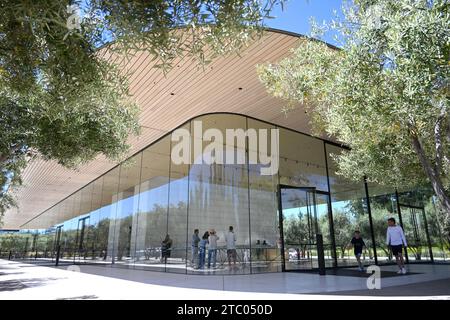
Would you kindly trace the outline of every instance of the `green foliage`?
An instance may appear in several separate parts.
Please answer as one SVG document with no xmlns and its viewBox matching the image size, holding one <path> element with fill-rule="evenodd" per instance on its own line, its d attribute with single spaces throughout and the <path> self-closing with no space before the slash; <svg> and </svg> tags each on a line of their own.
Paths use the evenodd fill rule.
<svg viewBox="0 0 450 320">
<path fill-rule="evenodd" d="M 286 218 L 284 222 L 285 226 L 284 234 L 286 243 L 291 244 L 308 243 L 313 239 L 309 239 L 310 235 L 308 231 L 309 230 L 308 223 L 308 219 L 307 215 L 299 211 L 297 215 Z"/>
<path fill-rule="evenodd" d="M 342 50 L 336 50 L 319 41 L 305 41 L 287 58 L 277 64 L 259 66 L 260 78 L 271 94 L 287 100 L 287 111 L 299 103 L 308 103 L 312 111 L 314 125 L 319 131 L 324 130 L 352 149 L 335 157 L 340 174 L 357 181 L 366 175 L 369 181 L 399 187 L 408 187 L 431 184 L 450 221 L 450 114 L 449 110 L 450 36 L 450 3 L 445 0 L 358 0 L 344 6 L 345 17 L 322 27 L 338 31 L 342 44 Z"/>
<path fill-rule="evenodd" d="M 261 34 L 263 24 L 273 6 L 284 0 L 245 0 L 219 1 L 215 0 L 195 1 L 94 0 L 86 1 L 55 0 L 15 1 L 0 0 L 0 215 L 15 203 L 11 193 L 12 188 L 21 184 L 21 173 L 31 158 L 38 155 L 47 160 L 54 160 L 68 168 L 75 168 L 101 154 L 115 161 L 122 159 L 128 149 L 126 142 L 128 137 L 139 133 L 138 108 L 130 95 L 127 80 L 129 75 L 117 66 L 124 59 L 129 59 L 139 50 L 147 50 L 159 62 L 155 65 L 167 73 L 176 57 L 190 57 L 203 65 L 216 56 L 238 51 L 250 41 Z M 83 9 L 77 25 L 76 12 L 68 8 L 74 4 Z"/>
<path fill-rule="evenodd" d="M 336 249 L 340 249 L 341 258 L 344 258 L 345 251 L 349 245 L 349 243 L 352 238 L 355 228 L 352 224 L 351 217 L 346 212 L 338 210 L 338 211 L 333 212 L 333 219 L 334 233 Z M 328 220 L 328 216 L 324 216 L 323 220 Z M 324 221 L 325 225 L 328 225 L 328 221 Z"/>
</svg>

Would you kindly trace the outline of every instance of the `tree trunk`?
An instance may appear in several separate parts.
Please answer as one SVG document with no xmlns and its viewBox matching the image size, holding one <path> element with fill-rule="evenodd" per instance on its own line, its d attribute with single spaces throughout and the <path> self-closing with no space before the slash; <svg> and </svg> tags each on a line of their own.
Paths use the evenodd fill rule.
<svg viewBox="0 0 450 320">
<path fill-rule="evenodd" d="M 431 183 L 434 192 L 442 206 L 446 214 L 447 220 L 449 220 L 450 216 L 450 199 L 445 190 L 441 180 L 435 169 L 433 168 L 431 164 L 427 158 L 420 142 L 416 135 L 412 135 L 411 140 L 412 138 L 412 143 L 415 151 L 425 172 Z"/>
<path fill-rule="evenodd" d="M 0 164 L 4 162 L 9 158 L 7 157 L 9 156 L 5 155 L 0 154 Z"/>
</svg>

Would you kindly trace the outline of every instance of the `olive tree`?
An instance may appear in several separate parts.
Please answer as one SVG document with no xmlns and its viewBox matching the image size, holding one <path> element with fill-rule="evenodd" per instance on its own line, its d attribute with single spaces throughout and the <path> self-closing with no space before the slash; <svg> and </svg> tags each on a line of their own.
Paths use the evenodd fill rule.
<svg viewBox="0 0 450 320">
<path fill-rule="evenodd" d="M 324 32 L 332 30 L 336 33 L 341 49 L 336 49 L 320 41 L 304 41 L 293 51 L 291 56 L 277 63 L 259 66 L 260 77 L 270 93 L 287 100 L 286 111 L 301 103 L 309 106 L 315 126 L 352 148 L 333 158 L 337 161 L 340 174 L 357 181 L 366 175 L 369 181 L 399 187 L 406 187 L 424 184 L 431 185 L 448 221 L 450 220 L 450 118 L 449 105 L 450 3 L 445 0 L 355 0 L 343 5 L 343 16 L 322 26 L 314 25 L 314 30 Z"/>
<path fill-rule="evenodd" d="M 113 160 L 122 159 L 128 149 L 126 141 L 129 136 L 139 134 L 138 108 L 130 95 L 127 80 L 129 75 L 119 68 L 120 62 L 131 57 L 139 51 L 146 50 L 158 61 L 154 65 L 167 73 L 176 57 L 189 57 L 204 65 L 216 56 L 236 52 L 262 34 L 262 27 L 273 6 L 281 4 L 283 0 L 201 0 L 197 1 L 179 0 L 90 0 L 84 1 L 62 0 L 0 0 L 0 215 L 15 203 L 10 190 L 21 183 L 21 172 L 30 160 L 38 155 L 47 160 L 54 160 L 69 168 L 75 168 L 101 154 Z"/>
</svg>

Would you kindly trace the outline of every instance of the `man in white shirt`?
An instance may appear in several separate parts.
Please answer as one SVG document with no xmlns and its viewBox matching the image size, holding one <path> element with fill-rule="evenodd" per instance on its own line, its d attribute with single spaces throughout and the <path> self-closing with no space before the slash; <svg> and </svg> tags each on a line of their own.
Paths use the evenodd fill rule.
<svg viewBox="0 0 450 320">
<path fill-rule="evenodd" d="M 228 232 L 225 236 L 227 251 L 228 260 L 229 264 L 229 267 L 231 267 L 231 258 L 233 258 L 233 264 L 235 267 L 236 263 L 236 256 L 237 256 L 235 243 L 236 241 L 236 237 L 233 230 L 233 226 L 230 226 Z"/>
<path fill-rule="evenodd" d="M 386 243 L 391 249 L 393 254 L 396 258 L 396 261 L 399 268 L 398 274 L 406 274 L 406 271 L 404 263 L 403 254 L 402 255 L 403 245 L 406 249 L 407 245 L 405 236 L 402 228 L 396 225 L 396 222 L 394 218 L 388 218 L 388 225 L 386 237 Z"/>
</svg>

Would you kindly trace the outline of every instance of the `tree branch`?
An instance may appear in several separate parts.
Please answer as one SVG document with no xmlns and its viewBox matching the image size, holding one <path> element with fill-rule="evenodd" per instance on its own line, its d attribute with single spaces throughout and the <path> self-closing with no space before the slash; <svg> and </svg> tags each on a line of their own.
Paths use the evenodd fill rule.
<svg viewBox="0 0 450 320">
<path fill-rule="evenodd" d="M 435 193 L 442 205 L 448 216 L 450 216 L 450 197 L 447 195 L 439 174 L 431 164 L 429 160 L 426 155 L 425 150 L 424 150 L 417 134 L 413 127 L 410 124 L 410 135 L 413 147 L 425 171 L 426 175 L 430 181 L 433 189 Z"/>
<path fill-rule="evenodd" d="M 8 160 L 8 156 L 6 155 L 0 154 L 0 164 L 6 161 L 7 158 Z"/>
<path fill-rule="evenodd" d="M 443 153 L 442 140 L 441 136 L 442 130 L 442 123 L 445 117 L 445 113 L 443 108 L 435 124 L 434 131 L 436 159 L 435 164 L 435 171 L 438 176 L 440 173 L 440 169 L 442 165 Z"/>
</svg>

